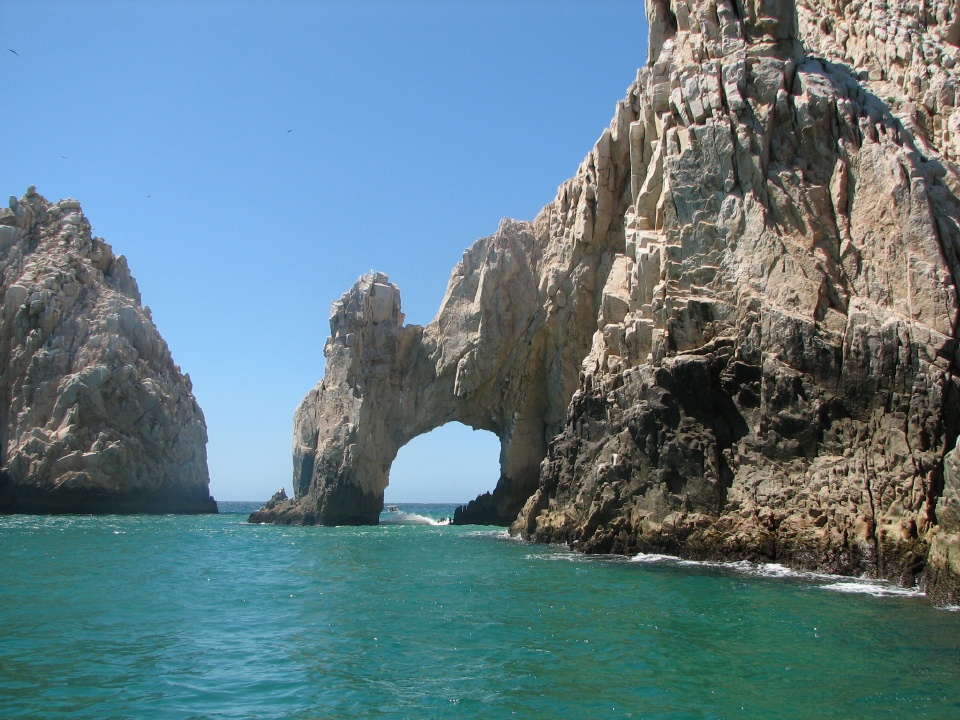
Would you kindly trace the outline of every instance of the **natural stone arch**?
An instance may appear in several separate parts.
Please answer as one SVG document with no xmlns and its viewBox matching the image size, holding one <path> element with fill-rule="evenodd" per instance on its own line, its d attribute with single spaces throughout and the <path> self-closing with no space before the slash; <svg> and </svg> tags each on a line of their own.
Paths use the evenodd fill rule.
<svg viewBox="0 0 960 720">
<path fill-rule="evenodd" d="M 472 247 L 454 273 L 438 317 L 426 327 L 403 325 L 399 289 L 380 273 L 364 276 L 332 307 L 330 339 L 326 345 L 327 371 L 323 381 L 305 399 L 295 415 L 294 488 L 306 513 L 318 513 L 312 521 L 327 524 L 352 524 L 373 522 L 380 514 L 391 465 L 401 447 L 414 438 L 451 421 L 494 433 L 501 440 L 501 476 L 496 489 L 500 512 L 493 518 L 488 507 L 480 520 L 508 523 L 537 486 L 540 460 L 545 456 L 548 436 L 562 424 L 565 402 L 549 401 L 564 389 L 549 390 L 551 362 L 544 352 L 543 333 L 547 312 L 537 297 L 536 239 L 528 223 L 504 223 L 497 234 Z M 574 376 L 566 395 L 572 394 Z"/>
<path fill-rule="evenodd" d="M 391 465 L 401 447 L 414 438 L 454 420 L 475 429 L 491 431 L 501 440 L 501 475 L 534 484 L 546 446 L 538 393 L 517 392 L 511 402 L 483 403 L 476 398 L 484 389 L 494 394 L 506 381 L 495 358 L 487 358 L 477 343 L 460 343 L 483 332 L 479 315 L 452 306 L 427 328 L 403 325 L 399 290 L 380 273 L 361 277 L 353 289 L 334 304 L 331 320 L 331 337 L 325 350 L 328 359 L 326 378 L 303 400 L 295 418 L 295 490 L 299 498 L 315 494 L 319 522 L 338 524 L 366 523 L 379 515 Z M 496 331 L 507 334 L 518 349 L 524 342 L 515 323 L 507 320 Z M 524 362 L 536 363 L 530 352 L 522 353 Z"/>
<path fill-rule="evenodd" d="M 458 512 L 457 521 L 509 524 L 538 486 L 540 466 L 551 438 L 563 429 L 569 402 L 580 385 L 584 358 L 603 341 L 603 332 L 623 320 L 631 298 L 623 263 L 616 260 L 625 247 L 626 212 L 631 200 L 631 181 L 641 162 L 631 162 L 631 143 L 651 167 L 643 174 L 656 175 L 659 166 L 641 140 L 634 141 L 629 128 L 638 118 L 630 100 L 618 103 L 614 120 L 581 164 L 575 177 L 559 186 L 556 197 L 531 223 L 504 220 L 494 235 L 474 242 L 454 269 L 438 314 L 428 326 L 403 325 L 399 289 L 381 273 L 366 274 L 332 306 L 324 379 L 305 398 L 295 413 L 293 447 L 295 499 L 276 497 L 250 521 L 307 524 L 376 524 L 391 464 L 404 443 L 451 420 L 494 433 L 501 441 L 501 477 L 494 491 Z M 645 326 L 616 331 L 623 353 L 648 355 L 653 337 Z M 618 355 L 602 351 L 603 362 L 620 363 Z"/>
<path fill-rule="evenodd" d="M 295 414 L 293 447 L 295 500 L 273 503 L 250 518 L 255 522 L 370 524 L 378 522 L 391 465 L 399 449 L 410 440 L 454 420 L 475 429 L 491 431 L 501 440 L 501 476 L 495 489 L 458 513 L 457 521 L 509 524 L 538 485 L 540 463 L 546 455 L 548 440 L 562 429 L 568 402 L 579 384 L 582 359 L 593 344 L 598 321 L 618 309 L 603 302 L 604 279 L 612 270 L 614 251 L 624 243 L 623 225 L 612 221 L 623 215 L 624 188 L 631 182 L 626 126 L 631 118 L 618 116 L 619 139 L 606 130 L 575 179 L 561 186 L 556 200 L 531 223 L 504 220 L 495 234 L 474 243 L 454 270 L 438 315 L 428 326 L 404 326 L 399 290 L 383 273 L 366 274 L 332 306 L 324 380 L 305 397 Z"/>
</svg>

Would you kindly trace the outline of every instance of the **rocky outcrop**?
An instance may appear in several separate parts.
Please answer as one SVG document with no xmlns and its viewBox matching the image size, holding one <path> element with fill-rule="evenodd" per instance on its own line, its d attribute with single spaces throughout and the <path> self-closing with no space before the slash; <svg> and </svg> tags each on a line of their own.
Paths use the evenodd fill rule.
<svg viewBox="0 0 960 720">
<path fill-rule="evenodd" d="M 266 522 L 272 518 L 272 513 L 283 506 L 289 500 L 284 487 L 281 487 L 260 510 L 256 511 L 249 516 L 248 521 L 251 523 L 261 523 Z"/>
<path fill-rule="evenodd" d="M 56 513 L 217 512 L 208 490 L 205 424 L 188 376 L 182 375 L 141 301 L 139 291 L 123 256 L 115 256 L 108 244 L 91 235 L 91 227 L 75 199 L 50 203 L 31 188 L 23 198 L 10 200 L 9 209 L 0 210 L 0 260 L 3 300 L 0 322 L 0 350 L 3 360 L 0 390 L 0 512 Z"/>
<path fill-rule="evenodd" d="M 841 44 L 820 29 L 841 27 L 825 3 L 650 2 L 651 60 L 632 92 L 642 117 L 632 157 L 662 154 L 658 193 L 635 192 L 621 261 L 628 283 L 609 277 L 606 294 L 630 298 L 623 322 L 603 326 L 585 363 L 585 379 L 571 402 L 566 428 L 551 444 L 538 487 L 513 527 L 529 539 L 568 542 L 589 551 L 666 551 L 697 557 L 777 560 L 797 567 L 879 575 L 909 584 L 925 576 L 933 595 L 956 598 L 956 558 L 946 505 L 944 459 L 960 428 L 956 358 L 957 174 L 936 133 L 919 139 L 902 117 L 869 84 L 874 67 L 887 66 L 885 78 L 917 76 L 921 70 L 891 67 L 888 47 L 869 40 L 891 30 L 874 24 L 897 13 L 873 14 L 866 3 L 839 4 L 858 14 Z M 937 33 L 924 27 L 913 35 L 921 48 Z"/>
<path fill-rule="evenodd" d="M 924 572 L 924 582 L 927 594 L 936 602 L 942 604 L 956 604 L 960 598 L 960 448 L 954 447 L 945 457 L 943 469 L 943 486 L 941 494 L 936 503 L 936 515 L 937 523 L 930 535 L 930 548 Z"/>
<path fill-rule="evenodd" d="M 957 9 L 950 2 L 810 2 L 795 0 L 648 0 L 649 58 L 591 154 L 531 225 L 507 222 L 494 237 L 477 242 L 455 271 L 439 314 L 427 328 L 403 327 L 398 292 L 382 275 L 364 279 L 334 307 L 325 379 L 297 411 L 295 445 L 297 521 L 375 521 L 395 451 L 408 439 L 451 419 L 494 431 L 501 439 L 503 476 L 493 493 L 458 513 L 458 520 L 502 520 L 522 504 L 512 530 L 528 538 L 603 552 L 667 551 L 687 556 L 775 560 L 802 567 L 925 582 L 931 597 L 956 603 L 960 575 L 958 531 L 960 396 L 957 375 L 958 174 L 955 159 Z"/>
</svg>

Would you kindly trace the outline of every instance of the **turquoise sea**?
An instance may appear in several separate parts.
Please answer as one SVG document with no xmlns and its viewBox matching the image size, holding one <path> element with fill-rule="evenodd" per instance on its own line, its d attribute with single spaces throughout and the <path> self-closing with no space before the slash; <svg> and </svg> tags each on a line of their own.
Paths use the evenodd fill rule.
<svg viewBox="0 0 960 720">
<path fill-rule="evenodd" d="M 223 503 L 218 516 L 0 516 L 0 718 L 700 718 L 960 718 L 960 612 L 932 608 L 923 596 L 880 583 L 796 574 L 775 566 L 690 564 L 667 558 L 588 557 L 509 539 L 500 529 L 436 525 L 454 506 L 401 506 L 376 528 L 261 527 L 244 522 L 256 504 Z"/>
</svg>

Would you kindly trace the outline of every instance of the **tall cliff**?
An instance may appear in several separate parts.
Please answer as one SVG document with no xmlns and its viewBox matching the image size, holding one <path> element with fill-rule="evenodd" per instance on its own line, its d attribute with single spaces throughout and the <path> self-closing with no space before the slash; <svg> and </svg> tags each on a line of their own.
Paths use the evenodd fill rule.
<svg viewBox="0 0 960 720">
<path fill-rule="evenodd" d="M 582 167 L 531 224 L 505 222 L 496 235 L 472 246 L 454 272 L 440 313 L 428 327 L 403 327 L 398 290 L 382 276 L 364 278 L 333 309 L 325 379 L 297 410 L 294 447 L 296 500 L 277 504 L 260 519 L 305 522 L 375 522 L 395 451 L 410 438 L 452 419 L 495 432 L 503 441 L 498 489 L 460 512 L 460 520 L 508 521 L 524 537 L 603 552 L 667 551 L 695 557 L 774 559 L 797 566 L 923 582 L 936 600 L 960 600 L 960 395 L 957 378 L 958 128 L 956 66 L 960 21 L 951 2 L 808 2 L 801 0 L 648 0 L 649 58 Z"/>
<path fill-rule="evenodd" d="M 217 507 L 208 490 L 205 423 L 188 376 L 182 375 L 141 301 L 139 291 L 123 256 L 115 256 L 107 243 L 91 235 L 91 227 L 75 199 L 49 203 L 31 188 L 22 199 L 10 198 L 9 209 L 0 210 L 0 266 L 3 296 L 0 338 L 0 512 L 58 513 L 217 512 Z"/>
</svg>

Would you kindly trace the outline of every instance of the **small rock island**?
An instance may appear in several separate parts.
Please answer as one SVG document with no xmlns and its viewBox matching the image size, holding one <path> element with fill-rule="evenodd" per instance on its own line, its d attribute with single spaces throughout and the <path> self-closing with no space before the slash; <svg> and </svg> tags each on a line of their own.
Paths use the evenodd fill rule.
<svg viewBox="0 0 960 720">
<path fill-rule="evenodd" d="M 108 244 L 91 234 L 91 226 L 74 199 L 50 203 L 31 187 L 23 198 L 10 198 L 9 208 L 0 210 L 0 266 L 3 298 L 0 337 L 0 513 L 217 513 L 217 505 L 210 495 L 206 453 L 207 432 L 204 417 L 194 397 L 189 376 L 182 374 L 152 321 L 124 257 L 115 255 Z"/>
</svg>

